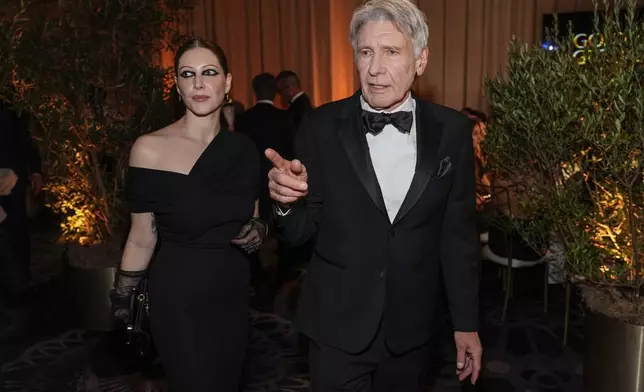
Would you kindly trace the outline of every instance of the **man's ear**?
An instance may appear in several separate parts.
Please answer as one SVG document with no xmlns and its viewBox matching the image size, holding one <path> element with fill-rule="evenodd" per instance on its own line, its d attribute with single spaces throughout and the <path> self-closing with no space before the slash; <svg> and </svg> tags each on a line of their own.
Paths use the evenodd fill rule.
<svg viewBox="0 0 644 392">
<path fill-rule="evenodd" d="M 416 60 L 416 74 L 419 76 L 423 74 L 426 68 L 428 60 L 428 48 L 423 48 L 420 54 Z"/>
</svg>

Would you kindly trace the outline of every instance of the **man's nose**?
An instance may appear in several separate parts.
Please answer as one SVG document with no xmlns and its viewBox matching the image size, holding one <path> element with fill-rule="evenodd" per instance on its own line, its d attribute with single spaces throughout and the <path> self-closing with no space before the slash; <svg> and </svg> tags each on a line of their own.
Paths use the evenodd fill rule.
<svg viewBox="0 0 644 392">
<path fill-rule="evenodd" d="M 379 55 L 375 55 L 373 56 L 372 56 L 368 71 L 370 75 L 375 76 L 383 73 L 384 66 L 383 68 L 384 63 Z"/>
</svg>

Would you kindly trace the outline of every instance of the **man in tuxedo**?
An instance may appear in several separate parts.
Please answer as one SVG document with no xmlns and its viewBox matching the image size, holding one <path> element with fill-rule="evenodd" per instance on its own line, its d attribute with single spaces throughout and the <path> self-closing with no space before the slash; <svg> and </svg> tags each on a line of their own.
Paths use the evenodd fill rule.
<svg viewBox="0 0 644 392">
<path fill-rule="evenodd" d="M 317 243 L 302 290 L 296 323 L 311 342 L 309 348 L 312 387 L 315 392 L 340 391 L 422 391 L 431 339 L 440 326 L 441 314 L 439 308 L 443 284 L 447 294 L 457 351 L 456 371 L 461 380 L 470 376 L 473 383 L 479 378 L 482 350 L 477 331 L 480 267 L 478 235 L 476 229 L 475 185 L 471 121 L 459 112 L 419 99 L 409 91 L 416 76 L 423 73 L 427 64 L 428 28 L 423 13 L 409 0 L 372 0 L 355 11 L 351 23 L 351 37 L 361 88 L 353 97 L 323 105 L 306 116 L 296 138 L 296 160 L 289 161 L 271 149 L 265 152 L 274 165 L 269 174 L 269 189 L 275 204 L 276 226 L 284 239 L 296 245 L 316 236 Z"/>
<path fill-rule="evenodd" d="M 294 118 L 296 128 L 298 128 L 304 115 L 312 110 L 312 104 L 307 94 L 302 90 L 299 78 L 295 72 L 288 70 L 283 70 L 277 75 L 276 80 L 279 94 L 284 102 L 288 103 L 288 110 Z"/>
</svg>

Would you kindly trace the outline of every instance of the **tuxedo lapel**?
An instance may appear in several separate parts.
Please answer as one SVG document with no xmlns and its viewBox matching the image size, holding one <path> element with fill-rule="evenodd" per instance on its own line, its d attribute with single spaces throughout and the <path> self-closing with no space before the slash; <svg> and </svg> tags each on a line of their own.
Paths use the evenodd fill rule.
<svg viewBox="0 0 644 392">
<path fill-rule="evenodd" d="M 431 114 L 427 105 L 416 97 L 413 98 L 416 100 L 416 125 L 417 147 L 417 159 L 415 173 L 405 198 L 392 224 L 394 225 L 407 215 L 416 204 L 426 188 L 430 180 L 434 176 L 436 168 L 438 154 L 443 132 L 443 124 L 435 119 Z"/>
<path fill-rule="evenodd" d="M 350 101 L 342 116 L 337 119 L 335 123 L 335 129 L 357 176 L 372 200 L 382 214 L 389 219 L 387 213 L 378 179 L 374 170 L 364 129 L 360 116 L 361 111 L 359 91 Z"/>
</svg>

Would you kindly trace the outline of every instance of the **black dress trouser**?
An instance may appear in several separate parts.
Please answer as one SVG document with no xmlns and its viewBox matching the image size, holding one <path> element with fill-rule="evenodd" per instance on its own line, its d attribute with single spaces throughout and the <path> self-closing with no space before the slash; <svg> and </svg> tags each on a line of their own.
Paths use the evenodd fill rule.
<svg viewBox="0 0 644 392">
<path fill-rule="evenodd" d="M 376 336 L 367 349 L 360 353 L 354 354 L 344 352 L 336 348 L 311 341 L 309 348 L 309 359 L 312 391 L 317 392 L 419 392 L 425 390 L 430 351 L 433 346 L 430 342 L 409 352 L 400 355 L 392 354 L 387 345 L 382 322 Z"/>
</svg>

